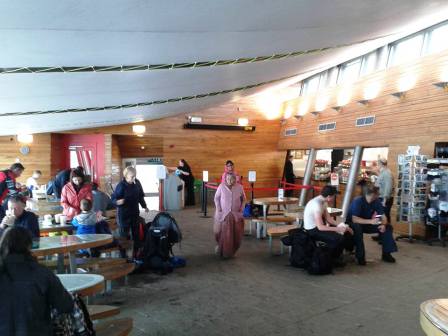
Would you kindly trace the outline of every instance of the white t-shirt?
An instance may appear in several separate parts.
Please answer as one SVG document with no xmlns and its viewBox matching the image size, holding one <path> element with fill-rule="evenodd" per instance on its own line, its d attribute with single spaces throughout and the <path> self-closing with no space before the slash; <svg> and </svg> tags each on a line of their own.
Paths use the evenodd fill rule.
<svg viewBox="0 0 448 336">
<path fill-rule="evenodd" d="M 304 228 L 307 230 L 311 230 L 317 227 L 317 226 L 314 220 L 316 212 L 319 216 L 323 216 L 323 214 L 327 206 L 325 199 L 320 195 L 316 197 L 315 197 L 308 202 L 304 210 Z"/>
<path fill-rule="evenodd" d="M 26 182 L 26 185 L 29 189 L 32 185 L 33 187 L 33 189 L 35 189 L 39 188 L 39 184 L 38 186 L 36 179 L 33 177 L 29 177 Z"/>
</svg>

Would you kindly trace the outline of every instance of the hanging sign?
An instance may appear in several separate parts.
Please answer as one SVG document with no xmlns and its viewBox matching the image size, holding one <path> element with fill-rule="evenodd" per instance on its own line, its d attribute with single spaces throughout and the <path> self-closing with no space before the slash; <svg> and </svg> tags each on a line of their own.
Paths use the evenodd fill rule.
<svg viewBox="0 0 448 336">
<path fill-rule="evenodd" d="M 256 171 L 248 171 L 248 182 L 256 182 Z"/>
<path fill-rule="evenodd" d="M 208 182 L 209 180 L 209 178 L 208 171 L 203 171 L 203 182 Z"/>
<path fill-rule="evenodd" d="M 336 173 L 331 173 L 330 177 L 330 181 L 332 186 L 339 186 L 339 175 Z"/>
<path fill-rule="evenodd" d="M 284 189 L 280 188 L 279 190 L 278 188 L 278 199 L 280 200 L 284 198 Z"/>
</svg>

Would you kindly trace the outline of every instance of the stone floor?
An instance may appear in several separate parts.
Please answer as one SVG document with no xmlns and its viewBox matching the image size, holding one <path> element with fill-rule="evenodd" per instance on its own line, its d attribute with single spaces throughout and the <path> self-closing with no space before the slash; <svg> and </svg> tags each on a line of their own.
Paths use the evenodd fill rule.
<svg viewBox="0 0 448 336">
<path fill-rule="evenodd" d="M 330 335 L 334 336 L 343 335 L 423 335 L 419 323 L 419 304 L 423 301 L 432 298 L 448 297 L 448 275 L 447 250 L 437 246 L 432 247 L 417 243 L 400 242 L 396 265 L 386 264 L 380 261 L 380 247 L 366 237 L 368 266 L 362 268 L 351 261 L 345 268 L 335 270 L 335 275 L 321 276 L 310 276 L 300 269 L 289 267 L 287 256 L 270 256 L 267 241 L 246 236 L 236 258 L 227 261 L 219 260 L 214 254 L 214 247 L 211 218 L 200 218 L 196 208 L 173 213 L 183 231 L 184 240 L 176 253 L 187 258 L 188 266 L 166 276 L 151 274 L 135 275 L 130 277 L 128 286 L 116 284 L 111 295 L 97 299 L 98 303 L 105 303 L 121 305 L 122 315 L 134 318 L 134 335 Z"/>
</svg>

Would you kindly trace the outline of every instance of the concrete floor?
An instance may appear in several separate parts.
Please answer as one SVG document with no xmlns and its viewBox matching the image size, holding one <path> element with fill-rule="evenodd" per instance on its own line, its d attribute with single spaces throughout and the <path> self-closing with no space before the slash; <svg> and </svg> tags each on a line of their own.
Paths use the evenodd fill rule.
<svg viewBox="0 0 448 336">
<path fill-rule="evenodd" d="M 448 250 L 440 247 L 400 242 L 396 265 L 386 264 L 380 261 L 380 247 L 366 236 L 368 266 L 361 267 L 352 262 L 342 269 L 337 269 L 334 275 L 312 276 L 299 269 L 288 267 L 288 256 L 271 256 L 268 251 L 268 241 L 246 236 L 236 258 L 224 261 L 215 256 L 212 229 L 212 218 L 200 219 L 196 208 L 172 213 L 182 228 L 184 237 L 181 247 L 175 249 L 175 253 L 187 258 L 188 266 L 166 276 L 151 274 L 134 275 L 130 277 L 128 286 L 116 285 L 111 295 L 97 299 L 98 303 L 120 304 L 123 316 L 134 318 L 134 335 L 333 335 L 387 335 L 402 336 L 423 335 L 419 323 L 419 304 L 423 301 L 432 298 L 448 297 Z"/>
</svg>

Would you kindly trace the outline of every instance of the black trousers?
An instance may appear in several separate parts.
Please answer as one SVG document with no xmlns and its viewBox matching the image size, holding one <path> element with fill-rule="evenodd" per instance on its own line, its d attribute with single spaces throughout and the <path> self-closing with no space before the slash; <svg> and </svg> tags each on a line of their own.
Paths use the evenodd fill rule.
<svg viewBox="0 0 448 336">
<path fill-rule="evenodd" d="M 121 238 L 132 239 L 134 242 L 134 252 L 136 249 L 136 245 L 139 235 L 138 237 L 139 220 L 139 216 L 128 216 L 130 217 L 119 216 L 118 224 L 119 226 L 119 234 Z M 120 249 L 120 253 L 122 258 L 126 258 L 126 250 L 122 249 Z"/>
<path fill-rule="evenodd" d="M 328 231 L 321 231 L 315 228 L 307 231 L 311 237 L 315 241 L 321 241 L 326 243 L 327 247 L 332 250 L 332 255 L 334 259 L 339 258 L 342 254 L 345 244 L 345 240 L 344 236 L 336 232 Z"/>
<path fill-rule="evenodd" d="M 386 202 L 384 208 L 383 206 L 384 213 L 386 217 L 389 224 L 391 223 L 391 219 L 390 215 L 391 211 L 391 208 L 393 204 L 393 197 L 389 197 L 391 198 L 386 199 Z M 383 200 L 384 199 L 380 198 L 380 201 L 383 202 Z"/>
</svg>

